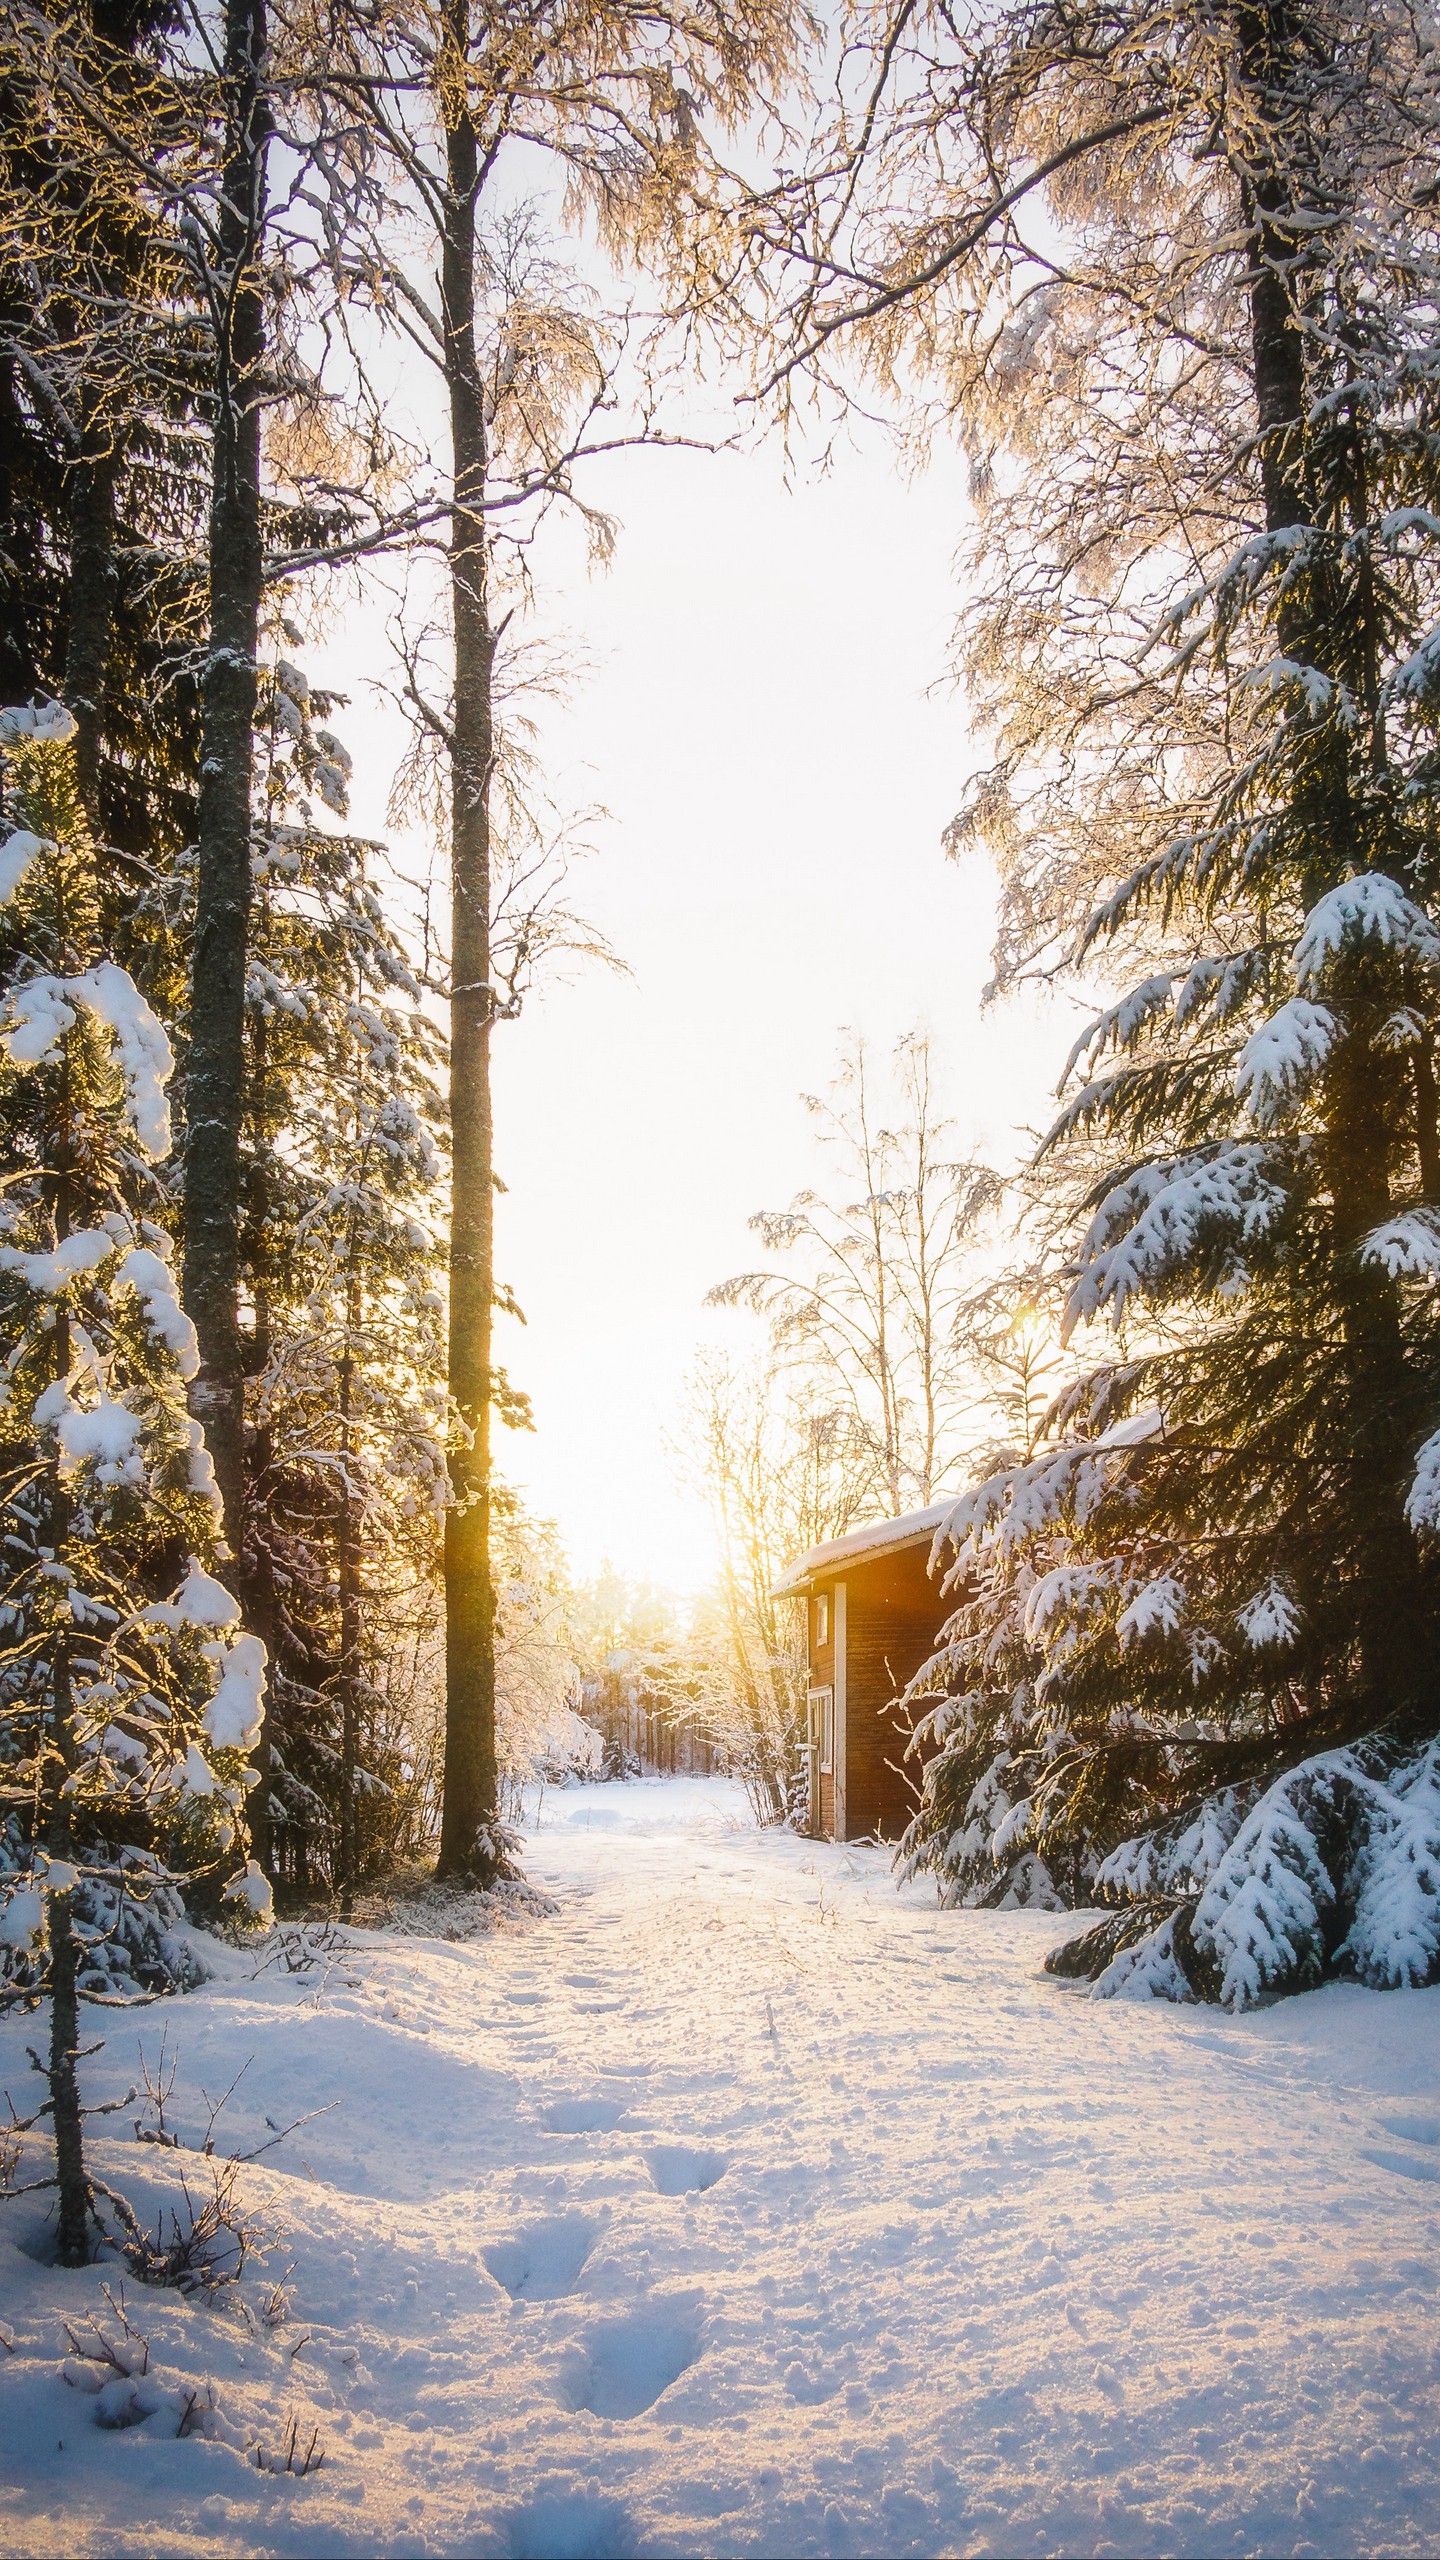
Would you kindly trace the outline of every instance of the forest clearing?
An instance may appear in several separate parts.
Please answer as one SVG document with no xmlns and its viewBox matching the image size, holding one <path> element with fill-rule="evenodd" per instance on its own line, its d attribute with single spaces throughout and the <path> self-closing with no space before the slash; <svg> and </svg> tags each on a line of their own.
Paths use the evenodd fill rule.
<svg viewBox="0 0 1440 2560">
<path fill-rule="evenodd" d="M 1440 1989 L 1382 1997 L 1345 1985 L 1247 2016 L 1087 1999 L 1039 1974 L 1056 1915 L 939 1910 L 920 1886 L 896 1894 L 883 1853 L 756 1830 L 734 1782 L 673 1779 L 547 1792 L 526 1864 L 560 1912 L 458 1945 L 356 1931 L 303 1975 L 233 1957 L 185 2005 L 176 2123 L 194 2140 L 200 2101 L 247 2067 L 227 2117 L 237 2149 L 305 2110 L 332 2106 L 247 2175 L 264 2219 L 282 2226 L 287 2319 L 266 2328 L 267 2271 L 208 2305 L 129 2287 L 125 2304 L 165 2390 L 213 2386 L 236 2443 L 99 2431 L 57 2367 L 58 2315 L 119 2334 L 98 2267 L 48 2279 L 23 2256 L 23 2206 L 0 2232 L 0 2293 L 16 2340 L 0 2400 L 0 2539 L 34 2554 L 496 2554 L 496 2560 L 639 2560 L 646 2554 L 1035 2554 L 1426 2553 L 1440 2492 L 1433 2395 L 1440 2260 Z M 258 2474 L 243 2438 L 281 2447 L 292 2426 L 326 2457 L 305 2479 Z M 152 2011 L 106 2044 L 103 2090 L 119 2094 L 158 2031 Z M 136 2187 L 125 2120 L 96 2158 Z M 146 2190 L 165 2191 L 164 2154 L 147 2163 Z"/>
</svg>

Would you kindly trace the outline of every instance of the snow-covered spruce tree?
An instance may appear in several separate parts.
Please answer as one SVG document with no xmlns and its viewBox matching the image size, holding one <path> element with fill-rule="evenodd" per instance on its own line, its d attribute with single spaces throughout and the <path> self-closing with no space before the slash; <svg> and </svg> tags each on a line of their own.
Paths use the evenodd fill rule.
<svg viewBox="0 0 1440 2560">
<path fill-rule="evenodd" d="M 936 1871 L 945 1902 L 999 1907 L 1067 1907 L 1089 1898 L 1103 1849 L 1083 1822 L 1070 1838 L 1050 1837 L 1042 1856 L 1033 1837 L 1033 1798 L 1069 1736 L 1050 1709 L 1051 1694 L 1073 1640 L 1062 1601 L 1085 1568 L 1072 1533 L 1050 1496 L 1057 1462 L 1063 1475 L 1085 1454 L 1086 1472 L 1078 1490 L 1082 1508 L 1132 1432 L 1122 1427 L 1102 1449 L 1073 1431 L 1060 1452 L 1051 1445 L 1066 1364 L 1053 1321 L 1054 1285 L 1039 1263 L 983 1275 L 966 1303 L 964 1320 L 976 1391 L 992 1429 L 974 1445 L 973 1491 L 956 1506 L 936 1546 L 935 1569 L 952 1608 L 931 1658 L 921 1665 L 904 1693 L 922 1798 L 900 1849 L 906 1872 Z M 1024 1495 L 1038 1454 L 1034 1495 Z M 994 1503 L 996 1485 L 1016 1497 Z"/>
<path fill-rule="evenodd" d="M 914 1720 L 913 1752 L 923 1771 L 921 1801 L 901 1848 L 906 1872 L 934 1871 L 948 1903 L 1063 1908 L 1091 1899 L 1103 1860 L 1118 1832 L 1149 1821 L 1168 1787 L 1163 1727 L 1136 1710 L 1123 1677 L 1088 1697 L 1084 1722 L 1068 1714 L 1069 1680 L 1097 1619 L 1109 1623 L 1123 1655 L 1134 1642 L 1174 1628 L 1182 1596 L 1132 1521 L 1122 1555 L 1120 1524 L 1109 1521 L 1105 1559 L 1097 1563 L 1085 1529 L 1104 1495 L 1120 1509 L 1127 1503 L 1136 1449 L 1157 1427 L 1153 1410 L 1096 1433 L 1075 1413 L 1039 1453 L 1000 1468 L 955 1506 L 943 1541 L 953 1608 L 935 1652 L 910 1683 L 905 1702 Z M 1105 1773 L 1096 1801 L 1069 1801 L 1057 1820 L 1051 1800 L 1063 1772 L 1074 1777 L 1082 1748 Z"/>
<path fill-rule="evenodd" d="M 80 2001 L 118 2002 L 185 1983 L 194 1963 L 174 1934 L 184 1883 L 243 1865 L 246 1754 L 259 1728 L 265 1657 L 255 1637 L 233 1634 L 239 1611 L 203 1561 L 213 1551 L 216 1495 L 208 1454 L 184 1401 L 196 1354 L 161 1229 L 149 1219 L 156 1165 L 169 1153 L 168 1041 L 131 981 L 97 946 L 94 859 L 79 803 L 69 713 L 50 704 L 0 714 L 0 744 L 6 752 L 0 1098 L 7 1168 L 0 1266 L 6 1360 L 0 1427 L 4 1653 L 0 1658 L 0 1935 L 8 2000 L 51 2000 L 48 2113 L 55 2138 L 61 2262 L 85 2261 L 103 2196 L 86 2172 L 77 2070 Z M 252 1864 L 226 1889 L 256 1914 L 268 1908 L 268 1890 Z"/>
<path fill-rule="evenodd" d="M 988 575 L 971 621 L 968 667 L 1000 745 L 968 808 L 1006 868 L 1005 970 L 1108 953 L 1137 980 L 1077 1046 L 1086 1077 L 1047 1144 L 1074 1191 L 1068 1324 L 1112 1323 L 1120 1345 L 1067 1404 L 1052 1444 L 969 1499 L 956 1523 L 966 1569 L 994 1577 L 956 1641 L 1003 1661 L 1015 1625 L 1032 1651 L 1024 1779 L 1004 1843 L 1100 1864 L 1099 1889 L 1130 1905 L 1067 1962 L 1113 1989 L 1247 2001 L 1348 1970 L 1373 1983 L 1422 1982 L 1440 1972 L 1440 1856 L 1433 1754 L 1440 1723 L 1440 1321 L 1440 1141 L 1436 1118 L 1440 449 L 1435 320 L 1440 251 L 1433 202 L 1434 49 L 1407 10 L 1296 5 L 1183 12 L 998 11 L 965 116 L 985 132 L 985 187 L 1050 166 L 1047 217 L 996 226 L 964 274 L 974 295 L 964 339 Z M 947 1871 L 966 1860 L 965 1709 L 931 1770 L 910 1854 Z"/>
<path fill-rule="evenodd" d="M 248 1606 L 273 1658 L 256 1832 L 271 1874 L 302 1887 L 331 1883 L 347 1894 L 360 1876 L 412 1844 L 406 1752 L 384 1672 L 389 1650 L 438 1576 L 446 1494 L 443 1259 L 444 1157 L 439 1135 L 444 1045 L 423 1003 L 424 989 L 371 879 L 376 847 L 320 821 L 320 805 L 344 819 L 351 758 L 327 723 L 338 705 L 284 657 L 262 675 L 260 777 L 247 1016 L 247 1096 L 242 1128 L 242 1265 L 255 1318 L 247 1393 L 245 1577 Z"/>
</svg>

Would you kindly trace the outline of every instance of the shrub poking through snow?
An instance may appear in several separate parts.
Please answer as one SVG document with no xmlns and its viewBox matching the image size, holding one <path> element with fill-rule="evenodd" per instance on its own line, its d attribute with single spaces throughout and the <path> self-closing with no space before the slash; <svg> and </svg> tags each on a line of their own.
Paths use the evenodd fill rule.
<svg viewBox="0 0 1440 2560">
<path fill-rule="evenodd" d="M 196 1361 L 193 1332 L 177 1301 L 164 1235 L 151 1218 L 156 1163 L 168 1147 L 168 1043 L 130 978 L 97 953 L 94 864 L 74 788 L 70 750 L 58 719 L 11 748 L 6 815 L 31 850 L 0 921 L 0 1112 L 12 1172 L 0 1214 L 0 1307 L 6 1350 L 0 1417 L 0 1524 L 5 1556 L 0 1694 L 0 1973 L 9 2001 L 52 2003 L 46 2117 L 53 2136 L 62 2262 L 87 2258 L 104 2201 L 86 2173 L 76 2068 L 80 2001 L 120 2002 L 182 1987 L 197 1967 L 178 1928 L 185 1884 L 244 1864 L 244 1803 L 263 1699 L 263 1649 L 236 1629 L 238 1607 L 210 1570 L 218 1506 L 208 1454 L 184 1398 Z M 265 1917 L 247 1870 L 239 1888 L 251 1921 Z"/>
<path fill-rule="evenodd" d="M 167 2380 L 151 2370 L 150 2342 L 130 2320 L 123 2292 L 117 2297 L 107 2285 L 101 2287 L 111 2315 L 104 2324 L 93 2313 L 83 2328 L 64 2323 L 71 2350 L 61 2365 L 61 2380 L 91 2405 L 95 2425 L 110 2431 L 144 2427 L 150 2441 L 195 2436 L 228 2445 L 260 2470 L 304 2476 L 324 2461 L 317 2430 L 304 2440 L 293 2416 L 277 2450 L 267 2448 L 227 2417 L 213 2384 L 193 2385 L 175 2378 Z"/>
</svg>

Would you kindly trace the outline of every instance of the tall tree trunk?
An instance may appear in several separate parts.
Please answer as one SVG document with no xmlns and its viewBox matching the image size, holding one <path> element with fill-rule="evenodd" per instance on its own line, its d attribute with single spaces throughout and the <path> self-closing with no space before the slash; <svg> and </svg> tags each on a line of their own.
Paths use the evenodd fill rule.
<svg viewBox="0 0 1440 2560">
<path fill-rule="evenodd" d="M 226 1535 L 237 1558 L 243 1549 L 243 1366 L 238 1313 L 241 1125 L 244 1093 L 244 997 L 251 888 L 250 837 L 257 638 L 263 571 L 260 489 L 261 399 L 264 321 L 259 264 L 265 213 L 265 166 L 268 120 L 265 85 L 266 0 L 226 0 L 227 151 L 213 288 L 215 299 L 214 439 L 209 562 L 210 635 L 204 680 L 197 893 L 186 1088 L 184 1297 L 199 1338 L 200 1369 L 192 1394 L 193 1409 L 205 1427 L 224 1504 Z"/>
<path fill-rule="evenodd" d="M 267 1536 L 251 1536 L 247 1542 L 241 1603 L 247 1629 L 262 1641 L 271 1670 L 267 1677 L 260 1735 L 249 1757 L 259 1780 L 246 1802 L 246 1818 L 254 1856 L 272 1882 L 279 1881 L 280 1844 L 276 1837 L 277 1824 L 271 1810 L 276 1762 L 273 1726 L 277 1703 L 276 1665 L 279 1657 L 280 1607 L 273 1552 Z M 268 1485 L 274 1460 L 273 1432 L 264 1424 L 255 1432 L 249 1454 L 247 1500 L 256 1501 L 254 1488 Z M 263 1325 L 267 1312 L 257 1304 L 257 1317 Z"/>
<path fill-rule="evenodd" d="M 61 2265 L 74 2268 L 89 2262 L 92 2197 L 84 2160 L 83 2123 L 77 2076 L 79 1947 L 73 1927 L 69 1891 L 53 1890 L 46 1893 L 46 1916 L 50 1947 L 51 2028 L 47 2075 L 55 2151 L 58 2200 L 57 2254 Z M 76 1757 L 69 1639 L 63 1625 L 58 1626 L 50 1671 L 52 1732 L 57 1750 L 68 1771 L 74 1769 Z M 49 1487 L 49 1541 L 57 1562 L 64 1558 L 71 1527 L 71 1504 L 56 1467 Z M 63 1143 L 54 1176 L 53 1219 L 57 1247 L 70 1233 L 69 1140 Z M 46 1834 L 46 1847 L 57 1860 L 67 1860 L 71 1849 L 68 1795 L 61 1789 L 53 1792 L 53 1815 Z M 53 1328 L 52 1372 L 56 1383 L 68 1379 L 72 1363 L 70 1320 L 63 1304 L 57 1303 Z"/>
<path fill-rule="evenodd" d="M 1273 141 L 1276 127 L 1266 111 L 1293 86 L 1294 16 L 1285 0 L 1270 0 L 1270 5 L 1239 11 L 1240 71 L 1256 103 L 1247 163 L 1241 174 L 1242 202 L 1252 241 L 1249 289 L 1253 375 L 1261 479 L 1268 531 L 1305 522 L 1307 512 L 1301 439 L 1305 409 L 1305 346 L 1296 306 L 1298 279 L 1306 247 L 1290 218 L 1297 208 L 1292 171 L 1259 163 L 1255 136 L 1264 131 Z M 1295 137 L 1292 130 L 1283 137 L 1293 152 Z"/>
<path fill-rule="evenodd" d="M 337 1570 L 339 1609 L 341 1727 L 341 1783 L 339 1873 L 341 1918 L 351 1919 L 358 1871 L 358 1749 L 357 1688 L 360 1654 L 360 1561 L 355 1498 L 351 1475 L 353 1453 L 354 1345 L 361 1309 L 356 1240 L 352 1230 L 346 1294 L 347 1342 L 341 1365 L 339 1403 L 341 1426 L 339 1512 L 337 1526 Z"/>
<path fill-rule="evenodd" d="M 253 1022 L 247 1097 L 251 1134 L 246 1223 L 241 1236 L 241 1264 L 248 1274 L 255 1309 L 250 1373 L 263 1377 L 271 1354 L 271 1299 L 270 1270 L 272 1205 L 270 1177 L 268 1038 L 263 1012 Z M 279 1602 L 268 1512 L 274 1456 L 273 1431 L 262 1417 L 245 1448 L 245 1501 L 249 1527 L 243 1556 L 240 1598 L 247 1628 L 263 1642 L 270 1665 L 278 1663 L 280 1627 Z M 260 1735 L 251 1756 L 259 1781 L 246 1803 L 253 1853 L 272 1883 L 279 1880 L 277 1824 L 270 1810 L 275 1762 L 276 1681 L 273 1673 L 266 1683 Z"/>
<path fill-rule="evenodd" d="M 1350 1477 L 1352 1601 L 1359 1692 L 1367 1717 L 1394 1718 L 1435 1689 L 1434 1642 L 1417 1545 L 1403 1511 L 1424 1412 L 1408 1369 L 1396 1283 L 1360 1258 L 1362 1238 L 1391 1211 L 1390 1172 L 1403 1072 L 1373 1045 L 1364 972 L 1351 985 L 1356 1015 L 1326 1067 L 1324 1116 L 1315 1159 L 1329 1193 L 1333 1293 L 1353 1379 L 1350 1446 L 1334 1453 Z M 1296 75 L 1306 61 L 1292 6 L 1273 0 L 1268 7 L 1240 12 L 1242 73 L 1260 106 L 1253 122 L 1271 155 L 1267 165 L 1254 142 L 1243 191 L 1254 241 L 1249 287 L 1252 356 L 1261 481 L 1268 532 L 1320 521 L 1333 537 L 1341 499 L 1333 485 L 1318 494 L 1306 449 L 1309 396 L 1302 308 L 1320 191 L 1311 183 L 1311 135 Z M 1302 894 L 1311 905 L 1365 858 L 1366 831 L 1357 808 L 1353 754 L 1338 740 L 1309 766 L 1293 811 L 1310 846 Z M 1281 652 L 1342 673 L 1336 651 L 1351 650 L 1359 663 L 1344 669 L 1362 701 L 1380 655 L 1318 562 L 1275 617 Z M 1423 1121 L 1429 1058 L 1417 1056 L 1418 1156 L 1424 1168 L 1428 1133 Z M 1384 753 L 1378 698 L 1368 701 L 1371 752 Z M 1360 517 L 1364 493 L 1350 493 Z"/>
<path fill-rule="evenodd" d="M 50 1956 L 51 2024 L 47 2077 L 51 2103 L 58 2197 L 57 2257 L 63 2267 L 87 2265 L 91 2254 L 91 2192 L 84 2159 L 83 2122 L 76 2071 L 79 2030 L 78 1990 L 79 1946 L 74 1931 L 68 1892 L 52 1891 L 46 1895 Z"/>
<path fill-rule="evenodd" d="M 1431 1041 L 1426 1037 L 1418 1043 L 1413 1053 L 1417 1160 L 1420 1168 L 1422 1197 L 1428 1205 L 1440 1205 L 1440 1097 L 1437 1093 L 1434 1059 Z"/>
<path fill-rule="evenodd" d="M 480 174 L 476 135 L 457 81 L 447 102 L 447 207 L 441 278 L 454 472 L 450 560 L 453 621 L 451 1125 L 453 1147 L 448 1377 L 459 1429 L 449 1462 L 453 1500 L 446 1519 L 446 1746 L 439 1873 L 490 1882 L 499 1867 L 495 1717 L 494 1598 L 490 1558 L 490 1435 L 493 1293 L 493 1133 L 490 1079 L 490 790 L 493 762 L 494 633 L 488 608 L 486 523 L 487 428 L 475 336 L 476 208 Z M 462 62 L 469 48 L 469 0 L 453 0 L 446 17 L 450 40 Z"/>
</svg>

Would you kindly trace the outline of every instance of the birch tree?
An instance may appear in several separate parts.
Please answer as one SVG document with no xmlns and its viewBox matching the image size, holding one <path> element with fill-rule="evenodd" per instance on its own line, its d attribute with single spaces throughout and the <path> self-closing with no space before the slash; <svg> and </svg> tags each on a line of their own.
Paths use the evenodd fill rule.
<svg viewBox="0 0 1440 2560">
<path fill-rule="evenodd" d="M 740 1273 L 711 1291 L 709 1304 L 748 1307 L 767 1318 L 776 1349 L 806 1381 L 814 1401 L 868 1457 L 870 1504 L 890 1517 L 931 1503 L 958 1476 L 978 1387 L 963 1315 L 974 1283 L 977 1245 L 1000 1189 L 984 1166 L 948 1156 L 950 1129 L 937 1108 L 930 1042 L 911 1034 L 895 1050 L 894 1114 L 887 1113 L 864 1042 L 851 1033 L 829 1093 L 804 1097 L 831 1175 L 824 1189 L 806 1188 L 783 1211 L 760 1212 L 750 1223 L 771 1255 L 792 1268 Z"/>
<path fill-rule="evenodd" d="M 850 1529 L 864 1514 L 873 1477 L 870 1450 L 841 1413 L 815 1406 L 781 1353 L 747 1363 L 714 1352 L 698 1361 L 687 1383 L 677 1454 L 684 1473 L 703 1494 L 714 1524 L 721 1563 L 715 1587 L 699 1603 L 692 1635 L 700 1718 L 746 1786 L 758 1820 L 780 1822 L 790 1809 L 800 1747 L 806 1731 L 809 1653 L 805 1623 L 792 1604 L 772 1599 L 773 1586 L 797 1555 Z"/>
</svg>

